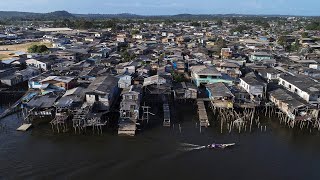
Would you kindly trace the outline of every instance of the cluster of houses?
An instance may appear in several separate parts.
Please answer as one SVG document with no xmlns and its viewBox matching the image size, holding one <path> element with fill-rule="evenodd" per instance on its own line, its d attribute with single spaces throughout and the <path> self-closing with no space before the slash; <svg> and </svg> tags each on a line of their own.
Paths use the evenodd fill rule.
<svg viewBox="0 0 320 180">
<path fill-rule="evenodd" d="M 58 124 L 68 120 L 68 118 L 57 118 L 57 116 L 71 116 L 74 128 L 81 130 L 89 126 L 100 126 L 107 123 L 110 112 L 118 112 L 119 134 L 134 135 L 139 124 L 149 117 L 148 107 L 144 105 L 146 97 L 156 94 L 164 105 L 162 111 L 170 112 L 170 99 L 178 100 L 182 99 L 211 101 L 213 106 L 221 108 L 256 108 L 271 102 L 290 118 L 294 120 L 318 121 L 318 114 L 320 99 L 320 69 L 319 32 L 313 31 L 308 31 L 309 38 L 301 37 L 305 30 L 296 25 L 294 20 L 288 20 L 284 25 L 278 26 L 270 20 L 268 28 L 244 22 L 238 22 L 238 25 L 223 20 L 223 25 L 218 25 L 216 21 L 208 22 L 206 27 L 201 26 L 195 27 L 186 22 L 170 24 L 132 23 L 131 29 L 115 31 L 111 29 L 91 31 L 83 31 L 66 28 L 45 28 L 34 30 L 35 34 L 42 34 L 41 40 L 52 43 L 49 54 L 37 54 L 21 53 L 16 58 L 0 62 L 0 81 L 3 86 L 10 87 L 24 82 L 28 84 L 29 92 L 37 92 L 34 96 L 24 102 L 26 108 L 38 114 L 49 115 L 54 119 L 53 124 Z M 277 31 L 293 30 L 285 38 L 285 44 L 292 45 L 299 42 L 299 50 L 292 52 L 288 52 L 283 44 L 277 41 L 281 36 Z M 239 32 L 231 31 L 240 24 L 245 24 L 252 28 Z M 222 48 L 220 44 L 221 38 L 224 43 Z"/>
</svg>

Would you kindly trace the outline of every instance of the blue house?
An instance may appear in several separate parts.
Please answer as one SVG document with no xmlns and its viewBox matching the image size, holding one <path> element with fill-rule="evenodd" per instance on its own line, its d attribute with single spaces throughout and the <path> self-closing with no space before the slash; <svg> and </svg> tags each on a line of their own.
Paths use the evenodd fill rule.
<svg viewBox="0 0 320 180">
<path fill-rule="evenodd" d="M 213 66 L 197 65 L 198 66 L 193 66 L 190 68 L 191 72 L 191 76 L 192 80 L 196 85 L 197 86 L 209 84 L 212 84 L 222 82 L 230 84 L 233 83 L 232 79 L 228 78 L 229 77 L 222 74 L 214 67 Z"/>
</svg>

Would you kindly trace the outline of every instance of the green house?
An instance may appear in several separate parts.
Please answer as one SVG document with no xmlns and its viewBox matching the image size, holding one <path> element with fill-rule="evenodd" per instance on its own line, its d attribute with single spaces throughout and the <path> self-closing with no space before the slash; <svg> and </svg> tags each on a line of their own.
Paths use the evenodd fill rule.
<svg viewBox="0 0 320 180">
<path fill-rule="evenodd" d="M 259 61 L 272 60 L 274 59 L 272 55 L 266 52 L 255 52 L 251 54 L 249 60 L 252 62 Z"/>
</svg>

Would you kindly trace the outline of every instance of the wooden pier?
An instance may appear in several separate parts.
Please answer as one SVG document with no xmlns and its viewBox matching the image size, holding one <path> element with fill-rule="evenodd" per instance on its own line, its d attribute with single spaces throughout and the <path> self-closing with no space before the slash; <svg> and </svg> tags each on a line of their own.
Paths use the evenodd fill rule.
<svg viewBox="0 0 320 180">
<path fill-rule="evenodd" d="M 200 126 L 205 127 L 206 127 L 210 126 L 206 110 L 204 103 L 204 101 L 202 100 L 198 100 L 197 103 L 198 109 L 198 113 L 200 124 Z"/>
<path fill-rule="evenodd" d="M 54 132 L 54 127 L 56 127 L 58 133 L 60 133 L 60 127 L 64 133 L 65 132 L 67 131 L 67 123 L 68 115 L 66 114 L 56 114 L 56 116 L 50 123 L 52 127 L 52 131 Z"/>
<path fill-rule="evenodd" d="M 83 130 L 87 130 L 85 129 L 86 127 L 85 125 L 86 117 L 88 114 L 90 110 L 90 107 L 85 107 L 87 108 L 80 109 L 77 111 L 75 113 L 72 120 L 73 124 L 73 127 L 76 134 L 78 129 L 78 133 L 80 133 L 82 129 Z"/>
<path fill-rule="evenodd" d="M 169 104 L 163 104 L 163 109 L 164 117 L 163 126 L 168 127 L 172 126 L 171 125 L 170 112 Z"/>
</svg>

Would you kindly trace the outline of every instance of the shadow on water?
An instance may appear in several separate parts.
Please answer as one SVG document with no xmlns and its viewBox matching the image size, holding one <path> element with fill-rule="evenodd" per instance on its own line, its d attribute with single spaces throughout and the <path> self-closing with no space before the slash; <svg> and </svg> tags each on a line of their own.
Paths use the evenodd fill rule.
<svg viewBox="0 0 320 180">
<path fill-rule="evenodd" d="M 42 125 L 28 132 L 22 133 L 15 130 L 21 122 L 16 115 L 12 115 L 0 121 L 6 124 L 7 132 L 0 132 L 0 178 L 25 179 L 50 179 L 54 178 L 59 179 L 63 178 L 72 179 L 109 179 L 194 179 L 210 178 L 219 179 L 306 179 L 320 179 L 318 168 L 320 164 L 320 143 L 318 134 L 309 134 L 304 132 L 294 131 L 280 125 L 276 120 L 268 121 L 266 133 L 256 130 L 251 133 L 244 133 L 240 134 L 235 132 L 221 134 L 218 126 L 203 128 L 200 134 L 197 124 L 196 110 L 194 104 L 176 104 L 175 126 L 168 128 L 162 127 L 160 123 L 147 128 L 136 137 L 119 137 L 108 131 L 104 131 L 103 135 L 94 135 L 90 132 L 86 134 L 63 133 L 59 134 L 52 133 L 50 125 Z M 187 143 L 197 145 L 205 145 L 212 143 L 236 143 L 235 147 L 222 150 L 207 150 L 181 151 L 182 143 Z M 181 133 L 179 128 L 177 124 L 181 124 Z"/>
</svg>

